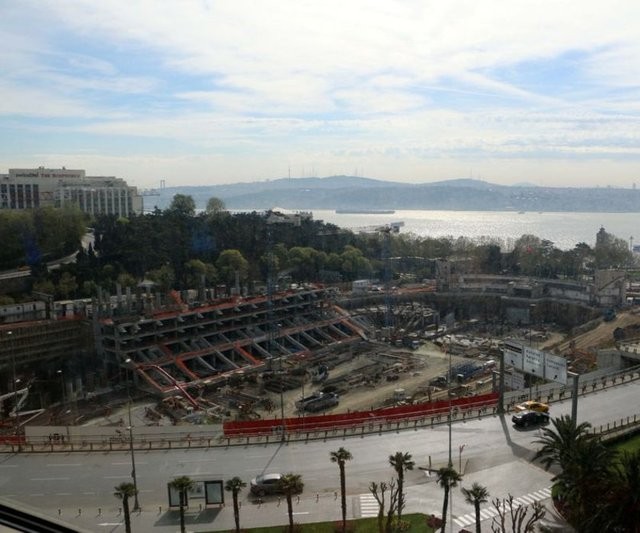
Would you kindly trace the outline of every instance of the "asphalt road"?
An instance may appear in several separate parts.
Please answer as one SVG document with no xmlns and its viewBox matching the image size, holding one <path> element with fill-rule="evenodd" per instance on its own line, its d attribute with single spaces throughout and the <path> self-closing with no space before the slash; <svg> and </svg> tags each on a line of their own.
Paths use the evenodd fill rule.
<svg viewBox="0 0 640 533">
<path fill-rule="evenodd" d="M 418 466 L 444 467 L 449 459 L 449 428 L 445 425 L 429 429 L 305 443 L 277 444 L 221 448 L 135 452 L 140 503 L 145 511 L 153 510 L 156 519 L 152 530 L 162 527 L 157 518 L 167 506 L 167 482 L 181 474 L 201 480 L 226 479 L 237 475 L 246 481 L 263 472 L 294 472 L 302 475 L 305 487 L 300 506 L 312 510 L 300 512 L 299 521 L 305 521 L 339 517 L 339 502 L 334 501 L 339 485 L 337 466 L 329 461 L 329 452 L 343 446 L 354 454 L 347 466 L 347 488 L 350 498 L 350 516 L 360 516 L 360 495 L 367 494 L 370 481 L 389 481 L 394 474 L 388 463 L 388 456 L 398 451 L 410 451 Z M 88 529 L 97 529 L 100 524 L 111 524 L 116 531 L 118 502 L 113 495 L 113 487 L 130 479 L 131 465 L 128 453 L 89 453 L 0 455 L 0 493 L 6 498 L 32 506 L 47 514 L 57 516 L 59 508 L 64 516 L 82 509 L 91 509 L 91 519 L 85 513 Z M 451 456 L 453 464 L 464 472 L 464 487 L 477 480 L 489 488 L 492 498 L 523 495 L 549 487 L 552 475 L 530 462 L 540 430 L 516 430 L 507 415 L 453 423 L 451 433 Z M 596 426 L 637 414 L 640 382 L 635 381 L 579 397 L 578 422 L 587 421 Z M 439 514 L 442 503 L 442 490 L 436 486 L 435 479 L 416 469 L 406 475 L 407 510 Z M 258 507 L 246 490 L 243 496 L 245 524 L 283 523 L 286 518 L 275 497 Z M 211 522 L 196 530 L 217 529 L 231 526 L 230 512 L 211 514 Z M 458 492 L 453 498 L 453 515 L 460 516 L 473 512 L 473 508 L 464 502 Z M 552 404 L 551 417 L 571 413 L 570 400 Z M 172 524 L 165 524 L 168 531 L 176 527 Z M 148 530 L 141 526 L 136 531 Z"/>
</svg>

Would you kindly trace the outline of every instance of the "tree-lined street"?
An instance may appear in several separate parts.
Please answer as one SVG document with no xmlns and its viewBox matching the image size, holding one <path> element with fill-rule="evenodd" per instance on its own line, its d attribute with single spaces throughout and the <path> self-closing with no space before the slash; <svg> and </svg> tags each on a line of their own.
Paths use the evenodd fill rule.
<svg viewBox="0 0 640 533">
<path fill-rule="evenodd" d="M 304 490 L 299 503 L 293 502 L 296 520 L 302 522 L 341 518 L 339 470 L 330 461 L 329 452 L 343 445 L 352 454 L 346 478 L 349 518 L 359 515 L 359 495 L 368 493 L 370 481 L 392 480 L 396 474 L 388 459 L 400 449 L 410 452 L 417 468 L 405 471 L 406 514 L 414 511 L 440 514 L 443 501 L 435 470 L 448 464 L 448 430 L 446 425 L 430 429 L 351 438 L 334 441 L 267 445 L 136 453 L 140 504 L 143 509 L 142 515 L 132 514 L 133 530 L 136 521 L 153 519 L 161 525 L 167 508 L 167 482 L 184 475 L 196 480 L 230 479 L 236 475 L 246 482 L 258 474 L 266 472 L 296 473 L 303 476 Z M 35 507 L 51 516 L 77 514 L 79 507 L 85 511 L 76 519 L 93 526 L 118 518 L 114 487 L 130 479 L 130 461 L 126 453 L 67 453 L 57 454 L 5 455 L 0 465 L 2 494 L 7 498 Z M 511 425 L 510 415 L 453 423 L 451 448 L 462 466 L 463 479 L 458 487 L 470 487 L 475 480 L 487 488 L 493 497 L 518 496 L 549 487 L 552 474 L 529 462 L 538 447 L 534 442 L 540 438 L 540 429 L 517 430 Z M 640 382 L 628 383 L 579 398 L 578 421 L 590 421 L 595 426 L 634 415 Z M 240 496 L 243 528 L 267 523 L 283 523 L 287 522 L 285 502 L 268 496 L 262 504 L 257 504 L 245 490 Z M 208 511 L 210 529 L 234 528 L 233 506 L 229 505 L 221 511 Z M 453 517 L 475 512 L 473 505 L 466 502 L 458 488 L 452 488 L 449 504 Z M 570 400 L 552 404 L 552 417 L 569 414 L 571 409 Z M 187 518 L 188 525 L 192 513 L 199 509 L 199 502 L 192 499 Z M 421 468 L 430 465 L 434 471 L 430 478 Z M 205 531 L 204 523 L 197 527 Z"/>
</svg>

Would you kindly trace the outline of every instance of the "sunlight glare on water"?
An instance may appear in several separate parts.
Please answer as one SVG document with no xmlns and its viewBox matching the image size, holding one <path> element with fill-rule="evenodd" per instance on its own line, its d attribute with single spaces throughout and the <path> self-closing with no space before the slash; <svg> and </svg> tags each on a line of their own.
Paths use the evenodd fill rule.
<svg viewBox="0 0 640 533">
<path fill-rule="evenodd" d="M 553 242 L 555 247 L 565 250 L 573 249 L 580 241 L 594 247 L 596 235 L 601 227 L 615 236 L 628 241 L 631 237 L 635 241 L 639 217 L 637 213 L 528 212 L 524 213 L 512 212 L 442 211 L 397 210 L 392 214 L 338 214 L 331 210 L 313 210 L 314 218 L 349 229 L 380 225 L 398 221 L 405 222 L 401 233 L 411 233 L 423 237 L 466 237 L 476 240 L 488 237 L 496 240 L 508 249 L 515 240 L 526 234 L 531 234 Z"/>
</svg>

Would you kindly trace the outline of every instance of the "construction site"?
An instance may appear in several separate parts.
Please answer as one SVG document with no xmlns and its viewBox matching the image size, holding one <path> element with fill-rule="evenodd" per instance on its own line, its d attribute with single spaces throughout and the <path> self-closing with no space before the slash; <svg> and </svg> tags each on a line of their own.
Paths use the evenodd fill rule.
<svg viewBox="0 0 640 533">
<path fill-rule="evenodd" d="M 69 301 L 23 309 L 30 319 L 0 325 L 0 353 L 12 373 L 12 385 L 1 398 L 5 434 L 26 425 L 123 425 L 130 398 L 138 422 L 149 426 L 218 424 L 228 420 L 263 420 L 371 410 L 488 393 L 496 390 L 496 372 L 504 339 L 512 339 L 566 357 L 569 370 L 583 374 L 599 367 L 598 351 L 623 348 L 623 340 L 637 337 L 640 320 L 632 307 L 611 317 L 602 315 L 597 308 L 564 298 L 540 296 L 553 290 L 568 291 L 557 283 L 550 289 L 541 289 L 539 283 L 525 280 L 483 281 L 492 293 L 476 294 L 477 279 L 464 281 L 472 290 L 424 284 L 345 293 L 330 287 L 307 285 L 240 295 L 210 289 L 163 294 L 148 284 L 112 294 L 102 293 L 92 301 Z M 59 365 L 63 353 L 85 362 L 81 373 Z M 614 364 L 637 364 L 637 356 L 630 351 Z"/>
</svg>

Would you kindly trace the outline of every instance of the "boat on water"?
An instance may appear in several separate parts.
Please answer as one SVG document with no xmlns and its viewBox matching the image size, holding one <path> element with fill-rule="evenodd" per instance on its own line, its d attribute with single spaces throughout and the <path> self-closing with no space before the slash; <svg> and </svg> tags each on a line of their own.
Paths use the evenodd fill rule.
<svg viewBox="0 0 640 533">
<path fill-rule="evenodd" d="M 381 210 L 369 209 L 336 209 L 335 212 L 337 214 L 395 214 L 395 210 L 385 210 L 379 209 Z"/>
</svg>

